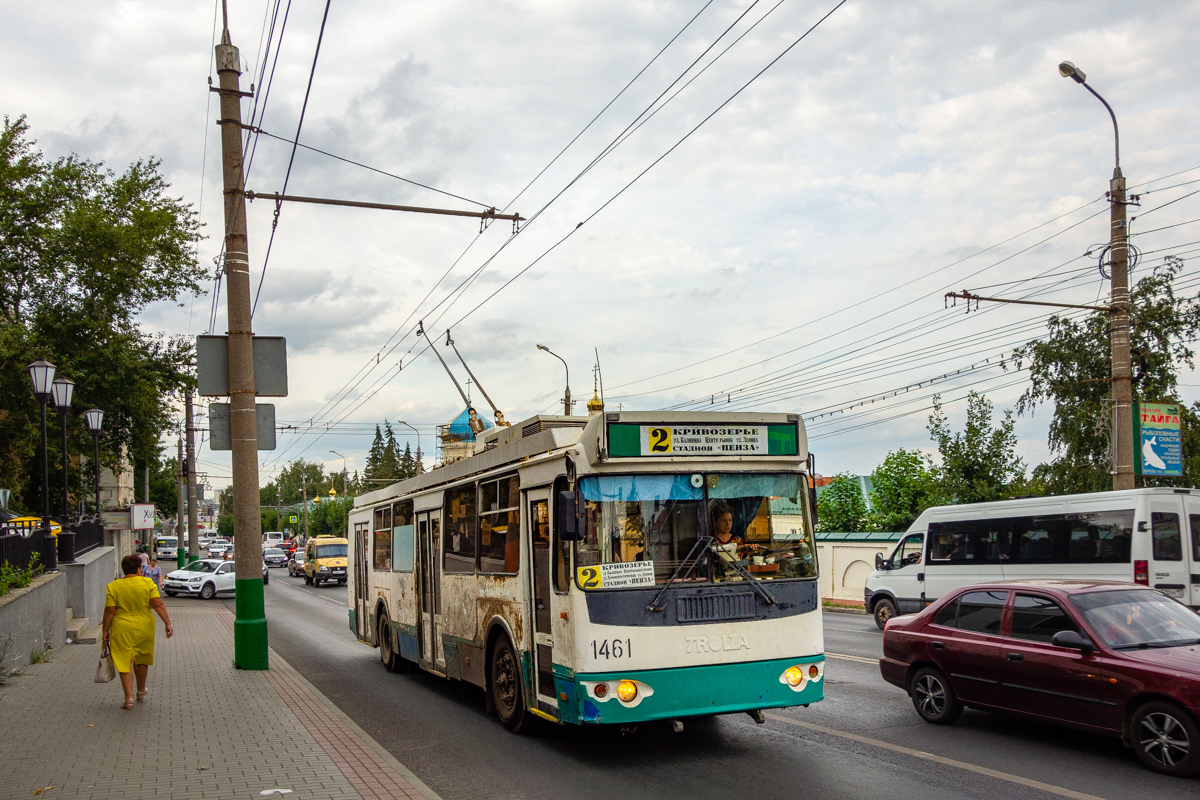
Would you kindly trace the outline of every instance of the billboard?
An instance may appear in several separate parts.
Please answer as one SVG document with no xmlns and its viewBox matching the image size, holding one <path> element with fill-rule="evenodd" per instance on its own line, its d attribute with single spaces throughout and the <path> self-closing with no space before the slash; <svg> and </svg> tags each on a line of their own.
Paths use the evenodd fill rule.
<svg viewBox="0 0 1200 800">
<path fill-rule="evenodd" d="M 1135 445 L 1137 452 L 1135 459 L 1136 474 L 1150 476 L 1182 476 L 1182 435 L 1178 404 L 1165 403 L 1136 403 L 1134 411 L 1135 427 Z"/>
</svg>

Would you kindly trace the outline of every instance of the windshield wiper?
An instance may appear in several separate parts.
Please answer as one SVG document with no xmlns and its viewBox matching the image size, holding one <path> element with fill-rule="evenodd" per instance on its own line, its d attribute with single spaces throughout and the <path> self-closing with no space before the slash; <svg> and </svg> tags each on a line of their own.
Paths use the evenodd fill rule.
<svg viewBox="0 0 1200 800">
<path fill-rule="evenodd" d="M 1119 645 L 1112 649 L 1118 650 L 1145 649 L 1159 649 L 1200 644 L 1200 638 L 1194 638 L 1190 639 L 1168 640 L 1135 643 Z"/>
<path fill-rule="evenodd" d="M 705 552 L 709 543 L 714 540 L 712 536 L 705 536 L 699 538 L 677 568 L 669 580 L 662 588 L 647 607 L 647 611 L 654 612 L 661 612 L 665 610 L 659 603 L 665 593 L 676 580 L 688 577 L 699 563 L 699 556 Z M 681 577 L 680 572 L 686 565 L 689 569 Z"/>
</svg>

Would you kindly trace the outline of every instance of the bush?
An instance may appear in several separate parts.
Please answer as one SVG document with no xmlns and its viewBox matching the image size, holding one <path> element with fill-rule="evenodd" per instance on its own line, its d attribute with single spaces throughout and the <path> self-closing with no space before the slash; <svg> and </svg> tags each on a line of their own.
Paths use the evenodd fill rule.
<svg viewBox="0 0 1200 800">
<path fill-rule="evenodd" d="M 28 587 L 35 578 L 43 572 L 38 554 L 34 554 L 30 560 L 29 565 L 23 569 L 14 568 L 6 561 L 0 564 L 0 596 L 7 594 L 11 589 Z"/>
</svg>

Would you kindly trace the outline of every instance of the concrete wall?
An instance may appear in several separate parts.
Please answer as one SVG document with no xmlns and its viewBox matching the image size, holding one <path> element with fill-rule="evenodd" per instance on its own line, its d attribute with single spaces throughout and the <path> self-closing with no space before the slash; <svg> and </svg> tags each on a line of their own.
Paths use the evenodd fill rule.
<svg viewBox="0 0 1200 800">
<path fill-rule="evenodd" d="M 67 605 L 71 607 L 75 618 L 87 618 L 92 625 L 99 624 L 103 615 L 106 587 L 109 582 L 117 577 L 118 567 L 117 550 L 112 546 L 97 548 L 77 557 L 76 562 L 69 564 L 60 564 L 60 569 L 67 578 L 68 594 Z"/>
<path fill-rule="evenodd" d="M 65 615 L 68 581 L 62 572 L 39 576 L 29 587 L 13 590 L 0 598 L 0 651 L 10 641 L 2 669 L 9 671 L 28 665 L 32 649 L 44 649 L 48 645 L 55 650 L 65 645 Z"/>
<path fill-rule="evenodd" d="M 895 542 L 859 542 L 819 541 L 817 546 L 820 575 L 821 595 L 823 599 L 862 605 L 866 580 L 874 569 L 875 554 L 881 552 L 888 554 L 895 546 Z"/>
</svg>

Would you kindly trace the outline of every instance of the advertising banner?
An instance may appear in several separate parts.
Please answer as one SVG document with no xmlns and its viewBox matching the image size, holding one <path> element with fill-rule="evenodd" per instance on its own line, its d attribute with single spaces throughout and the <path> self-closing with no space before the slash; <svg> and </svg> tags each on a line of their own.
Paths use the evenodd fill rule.
<svg viewBox="0 0 1200 800">
<path fill-rule="evenodd" d="M 1135 459 L 1136 473 L 1142 475 L 1169 476 L 1182 476 L 1182 436 L 1178 405 L 1159 403 L 1137 403 L 1135 407 L 1135 445 L 1138 449 Z"/>
</svg>

